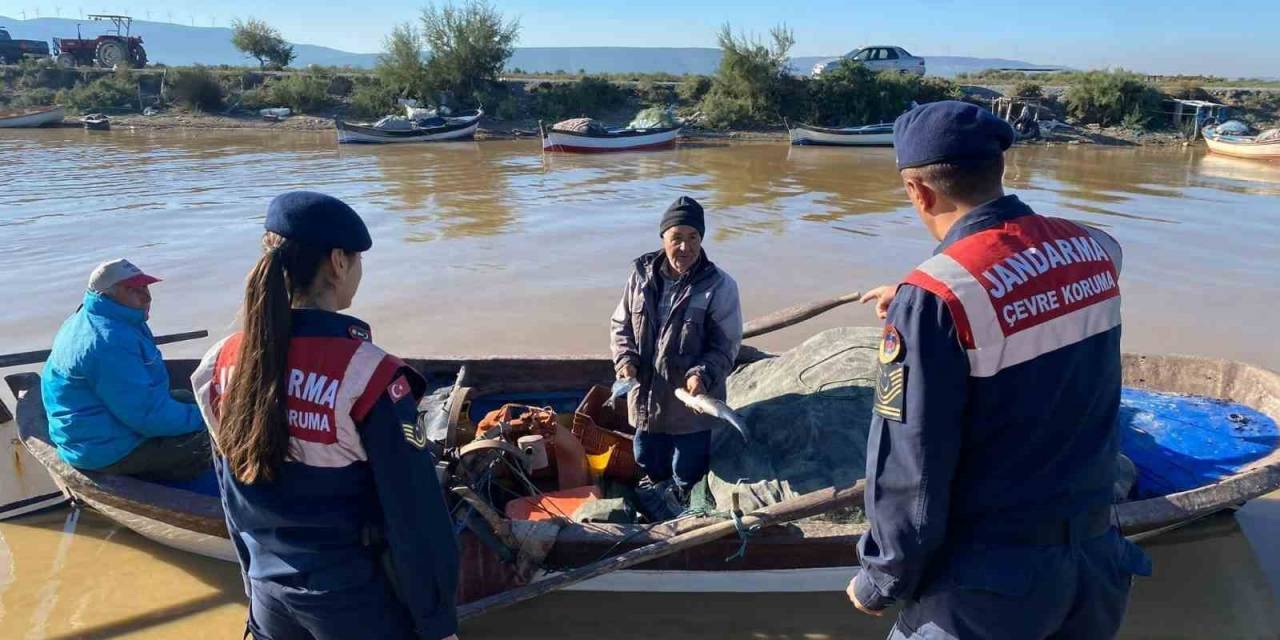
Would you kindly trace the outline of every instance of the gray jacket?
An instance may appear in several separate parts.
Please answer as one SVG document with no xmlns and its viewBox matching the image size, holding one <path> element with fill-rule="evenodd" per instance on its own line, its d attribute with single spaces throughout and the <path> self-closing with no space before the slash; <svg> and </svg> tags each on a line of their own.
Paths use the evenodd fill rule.
<svg viewBox="0 0 1280 640">
<path fill-rule="evenodd" d="M 675 387 L 684 387 L 688 376 L 698 375 L 710 396 L 723 400 L 726 396 L 726 378 L 732 371 L 742 338 L 742 319 L 738 289 L 735 281 L 709 261 L 704 251 L 696 264 L 675 283 L 680 288 L 667 322 L 659 327 L 658 307 L 663 280 L 657 271 L 665 260 L 664 254 L 660 251 L 639 257 L 611 321 L 611 350 L 616 372 L 628 364 L 635 367 L 640 384 L 628 397 L 630 423 L 636 428 L 657 433 L 684 434 L 708 430 L 718 425 L 716 419 L 693 412 L 674 396 Z"/>
</svg>

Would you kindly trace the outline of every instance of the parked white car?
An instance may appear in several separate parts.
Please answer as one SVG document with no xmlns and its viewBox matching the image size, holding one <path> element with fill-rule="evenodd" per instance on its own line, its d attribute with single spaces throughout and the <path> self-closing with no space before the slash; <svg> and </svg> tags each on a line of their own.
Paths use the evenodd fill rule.
<svg viewBox="0 0 1280 640">
<path fill-rule="evenodd" d="M 926 70 L 925 59 L 914 56 L 901 47 L 876 45 L 862 48 L 838 58 L 816 64 L 811 75 L 815 77 L 834 67 L 842 60 L 849 59 L 860 62 L 875 72 L 895 70 L 924 76 Z"/>
</svg>

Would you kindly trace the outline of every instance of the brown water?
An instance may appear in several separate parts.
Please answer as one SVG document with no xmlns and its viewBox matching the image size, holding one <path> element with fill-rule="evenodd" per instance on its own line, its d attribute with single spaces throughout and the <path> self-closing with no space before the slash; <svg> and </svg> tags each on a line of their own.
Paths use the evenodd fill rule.
<svg viewBox="0 0 1280 640">
<path fill-rule="evenodd" d="M 284 189 L 312 188 L 344 197 L 366 217 L 376 240 L 353 313 L 372 322 L 379 343 L 404 355 L 601 353 L 606 347 L 606 322 L 634 256 L 657 247 L 656 221 L 671 198 L 689 193 L 707 205 L 709 256 L 738 279 L 747 316 L 896 279 L 929 254 L 933 244 L 916 223 L 892 168 L 892 150 L 792 149 L 782 144 L 686 144 L 676 151 L 616 156 L 541 156 L 534 141 L 338 148 L 329 134 L 49 130 L 0 133 L 0 251 L 7 259 L 1 286 L 0 353 L 46 347 L 57 325 L 77 304 L 88 272 L 97 262 L 122 254 L 167 280 L 154 288 L 153 327 L 158 334 L 204 328 L 219 337 L 231 328 L 243 276 L 253 261 L 266 203 Z M 1280 369 L 1278 268 L 1280 257 L 1280 166 L 1209 156 L 1197 150 L 1068 148 L 1017 149 L 1010 157 L 1007 185 L 1038 210 L 1103 225 L 1125 245 L 1125 347 L 1137 351 L 1192 353 L 1237 359 Z M 0 524 L 0 638 L 142 637 L 163 638 L 236 638 L 244 610 L 236 568 L 154 545 L 92 513 L 60 511 Z M 1280 507 L 1260 500 L 1233 518 L 1221 518 L 1150 543 L 1159 574 L 1138 584 L 1124 636 L 1261 638 L 1280 636 L 1280 615 L 1272 590 L 1280 581 Z M 694 616 L 687 596 L 560 594 L 466 626 L 465 637 L 704 637 L 809 638 L 883 636 L 884 625 L 850 613 L 837 594 L 698 596 Z M 876 323 L 866 308 L 846 308 L 758 341 L 765 348 L 785 348 L 822 327 Z M 211 340 L 166 347 L 168 355 L 197 355 Z M 613 615 L 626 624 L 600 625 L 599 615 Z"/>
</svg>

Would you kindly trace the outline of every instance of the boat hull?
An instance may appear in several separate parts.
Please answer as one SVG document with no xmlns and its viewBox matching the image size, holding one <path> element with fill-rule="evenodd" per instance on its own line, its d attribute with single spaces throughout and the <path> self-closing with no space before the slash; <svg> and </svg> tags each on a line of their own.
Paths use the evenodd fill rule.
<svg viewBox="0 0 1280 640">
<path fill-rule="evenodd" d="M 681 129 L 677 127 L 668 129 L 628 131 L 624 134 L 583 134 L 552 130 L 543 131 L 542 144 L 543 150 L 547 152 L 598 153 L 670 149 L 674 147 Z"/>
<path fill-rule="evenodd" d="M 748 553 L 729 564 L 724 560 L 740 549 L 738 538 L 718 540 L 578 585 L 579 590 L 621 591 L 742 592 L 824 591 L 841 589 L 858 562 L 855 545 L 867 525 L 807 520 L 760 532 L 750 540 Z M 37 374 L 25 373 L 6 378 L 18 401 L 17 414 L 22 444 L 70 494 L 103 512 L 108 517 L 160 543 L 215 558 L 233 560 L 219 499 L 126 477 L 80 472 L 62 462 L 49 442 Z M 1252 407 L 1274 419 L 1280 419 L 1280 374 L 1235 362 L 1178 356 L 1125 355 L 1124 380 L 1126 387 L 1226 399 Z M 1228 476 L 1196 489 L 1116 505 L 1116 520 L 1123 532 L 1135 540 L 1153 536 L 1235 506 L 1280 488 L 1280 451 L 1274 451 Z M 614 373 L 607 358 L 482 358 L 407 361 L 431 380 L 451 380 L 465 364 L 467 384 L 476 396 L 575 390 L 594 384 L 608 384 Z M 707 523 L 699 518 L 652 525 L 567 524 L 546 541 L 555 543 L 545 561 L 549 566 L 574 567 L 677 535 Z M 463 581 L 467 601 L 513 587 L 519 581 L 475 536 L 463 534 Z M 171 380 L 186 381 L 197 363 L 193 360 L 168 360 Z M 755 350 L 745 350 L 739 362 L 771 357 Z"/>
<path fill-rule="evenodd" d="M 1205 140 L 1208 147 L 1213 153 L 1242 158 L 1266 160 L 1280 160 L 1280 139 L 1263 142 L 1257 142 L 1248 137 L 1220 136 L 1205 135 Z"/>
<path fill-rule="evenodd" d="M 836 129 L 797 125 L 788 129 L 792 145 L 847 146 L 893 146 L 893 138 L 892 125 L 876 125 L 844 129 Z"/>
<path fill-rule="evenodd" d="M 57 124 L 62 122 L 65 117 L 65 110 L 61 106 L 45 110 L 6 116 L 0 114 L 0 128 L 32 128 Z"/>
<path fill-rule="evenodd" d="M 479 126 L 480 115 L 464 118 L 460 118 L 443 126 L 424 129 L 398 131 L 377 129 L 373 127 L 336 120 L 337 139 L 340 144 L 374 144 L 397 143 L 438 142 L 472 139 Z"/>
</svg>

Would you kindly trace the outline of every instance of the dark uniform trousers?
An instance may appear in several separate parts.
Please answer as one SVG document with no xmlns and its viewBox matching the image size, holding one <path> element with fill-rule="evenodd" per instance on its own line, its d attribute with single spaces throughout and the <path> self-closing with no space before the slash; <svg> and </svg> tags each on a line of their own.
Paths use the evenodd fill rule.
<svg viewBox="0 0 1280 640">
<path fill-rule="evenodd" d="M 368 584 L 340 590 L 317 591 L 302 585 L 289 586 L 273 580 L 250 580 L 251 596 L 248 629 L 255 640 L 349 640 L 363 638 L 386 640 L 410 640 L 416 637 L 406 608 L 394 595 L 382 575 L 373 574 Z"/>
<path fill-rule="evenodd" d="M 956 546 L 942 563 L 943 569 L 916 599 L 906 603 L 889 638 L 896 640 L 952 640 L 979 638 L 996 640 L 1065 639 L 1089 640 L 1114 637 L 1121 623 L 1134 573 L 1142 572 L 1149 561 L 1134 546 L 1121 543 L 1119 531 L 1112 529 L 1099 537 L 1061 545 L 971 544 Z"/>
</svg>

